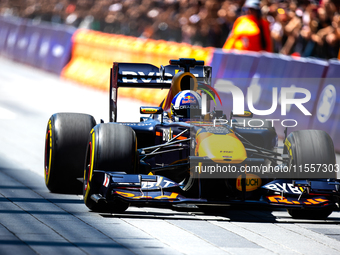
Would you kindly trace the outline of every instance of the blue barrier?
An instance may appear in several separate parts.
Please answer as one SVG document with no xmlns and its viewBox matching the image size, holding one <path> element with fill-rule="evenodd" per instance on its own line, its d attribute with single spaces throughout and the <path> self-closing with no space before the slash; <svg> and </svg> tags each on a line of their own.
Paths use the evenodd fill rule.
<svg viewBox="0 0 340 255">
<path fill-rule="evenodd" d="M 71 55 L 72 45 L 72 41 L 71 39 L 76 29 L 72 27 L 57 27 L 55 32 L 51 39 L 50 44 L 50 50 L 48 56 L 48 61 L 47 65 L 48 67 L 48 71 L 54 72 L 57 73 L 61 73 L 63 67 L 67 64 L 69 60 Z"/>
<path fill-rule="evenodd" d="M 227 52 L 222 55 L 218 55 L 219 64 L 220 62 L 218 69 L 215 73 L 216 76 L 213 76 L 212 84 L 215 86 L 218 92 L 222 102 L 223 102 L 221 106 L 219 104 L 215 105 L 212 101 L 210 105 L 211 109 L 215 108 L 219 110 L 223 110 L 223 112 L 228 113 L 231 111 L 232 107 L 232 101 L 233 103 L 232 97 L 228 90 L 226 91 L 222 90 L 224 89 L 219 89 L 225 87 L 226 83 L 224 82 L 228 82 L 228 84 L 233 84 L 230 80 L 232 76 L 233 72 L 233 68 L 238 55 L 233 52 Z M 213 57 L 212 64 L 215 60 Z"/>
<path fill-rule="evenodd" d="M 29 42 L 29 36 L 26 32 L 27 26 L 27 22 L 24 20 L 22 20 L 21 23 L 18 28 L 16 40 L 14 45 L 13 46 L 13 52 L 11 52 L 11 56 L 12 55 L 14 60 L 21 62 L 25 62 L 27 49 Z"/>
<path fill-rule="evenodd" d="M 51 30 L 51 26 L 39 25 L 39 29 L 41 32 L 41 36 L 39 42 L 39 48 L 37 56 L 37 66 L 42 69 L 49 71 L 48 64 L 49 58 L 48 60 L 49 54 L 51 50 L 51 45 L 52 37 L 55 36 L 55 32 L 53 28 L 53 26 Z"/>
<path fill-rule="evenodd" d="M 222 58 L 220 67 L 218 71 L 216 79 L 217 78 L 224 78 L 222 79 L 232 78 L 235 65 L 235 64 L 240 57 L 234 52 L 229 52 L 227 53 L 226 53 L 224 58 Z"/>
<path fill-rule="evenodd" d="M 28 23 L 26 27 L 26 32 L 28 39 L 29 37 L 29 42 L 27 47 L 27 51 L 25 55 L 25 59 L 24 62 L 31 65 L 38 67 L 38 60 L 37 58 L 40 46 L 41 36 L 42 36 L 42 32 L 39 26 L 31 23 Z"/>
<path fill-rule="evenodd" d="M 235 64 L 233 73 L 232 78 L 237 79 L 244 79 L 244 80 L 248 85 L 249 81 L 246 80 L 248 79 L 254 75 L 256 68 L 258 66 L 259 56 L 261 55 L 255 52 L 245 52 L 247 53 L 242 53 L 242 58 L 238 59 Z"/>
<path fill-rule="evenodd" d="M 319 96 L 316 104 L 315 113 L 311 124 L 311 128 L 316 129 L 320 129 L 326 131 L 332 138 L 334 142 L 335 149 L 340 152 L 340 143 L 338 142 L 340 137 L 340 97 L 338 96 L 340 92 L 340 85 L 339 81 L 340 75 L 340 61 L 336 60 L 330 60 L 328 70 L 322 86 L 319 92 Z"/>
<path fill-rule="evenodd" d="M 3 55 L 4 54 L 7 42 L 7 38 L 9 33 L 10 28 L 10 24 L 9 23 L 5 18 L 1 17 L 0 18 L 0 51 Z"/>
<path fill-rule="evenodd" d="M 23 29 L 22 25 L 22 21 L 21 19 L 17 19 L 13 18 L 7 21 L 9 22 L 7 23 L 8 27 L 8 31 L 6 39 L 3 50 L 4 55 L 9 58 L 11 59 L 15 59 L 14 55 L 15 53 L 15 47 L 19 34 L 22 30 Z"/>
<path fill-rule="evenodd" d="M 251 76 L 254 74 L 257 63 L 259 58 L 259 54 L 255 52 L 248 52 L 240 54 L 240 52 L 236 51 L 225 52 L 225 57 L 221 59 L 220 67 L 214 80 L 214 85 L 217 89 L 223 103 L 222 107 L 218 105 L 216 108 L 223 111 L 228 114 L 232 110 L 233 104 L 233 99 L 231 93 L 227 90 L 223 90 L 223 84 L 227 84 L 236 86 L 242 90 L 245 96 L 246 94 L 246 90 L 249 85 Z"/>
<path fill-rule="evenodd" d="M 289 132 L 297 130 L 306 129 L 310 129 L 310 123 L 315 112 L 316 103 L 323 76 L 327 67 L 328 63 L 326 61 L 310 59 L 295 59 L 290 62 L 288 70 L 294 70 L 293 75 L 296 75 L 296 77 L 288 78 L 284 79 L 285 86 L 280 87 L 289 87 L 291 91 L 295 87 L 307 89 L 310 93 L 311 97 L 309 101 L 303 104 L 303 107 L 307 109 L 312 115 L 312 116 L 305 115 L 296 105 L 287 105 L 287 116 L 281 116 L 281 118 L 286 119 L 292 119 L 298 121 L 296 127 L 289 128 Z M 288 93 L 287 98 L 297 99 L 306 97 L 306 95 L 302 93 Z M 278 133 L 283 132 L 285 128 L 278 124 L 277 129 Z M 289 77 L 290 72 L 286 73 L 286 77 Z"/>
<path fill-rule="evenodd" d="M 210 65 L 212 68 L 212 77 L 213 79 L 217 77 L 218 77 L 218 73 L 220 69 L 221 65 L 222 59 L 226 58 L 227 54 L 221 49 L 216 49 L 213 54 L 213 58 L 212 56 L 213 61 L 211 61 Z"/>
<path fill-rule="evenodd" d="M 284 133 L 285 126 L 293 126 L 298 123 L 296 127 L 288 127 L 289 132 L 296 130 L 307 129 L 311 128 L 312 124 L 316 125 L 317 106 L 321 89 L 323 78 L 327 72 L 328 62 L 321 60 L 306 58 L 296 58 L 269 53 L 255 54 L 246 54 L 234 51 L 224 53 L 224 58 L 219 51 L 219 69 L 214 73 L 216 74 L 214 86 L 217 88 L 223 103 L 221 109 L 228 115 L 232 108 L 232 95 L 224 90 L 222 86 L 233 84 L 240 88 L 244 92 L 245 108 L 248 109 L 247 100 L 247 91 L 248 87 L 253 88 L 253 105 L 256 110 L 267 110 L 271 108 L 273 103 L 272 94 L 273 88 L 277 88 L 277 99 L 278 103 L 275 111 L 269 115 L 255 115 L 254 118 L 271 119 L 279 120 L 274 122 L 278 134 L 282 137 Z M 305 93 L 293 92 L 294 88 L 300 88 L 307 89 L 310 93 L 311 97 L 308 102 L 302 104 L 313 116 L 307 116 L 295 105 L 287 104 L 286 115 L 282 115 L 281 110 L 281 92 L 282 88 L 288 88 L 288 92 L 285 96 L 289 99 L 300 99 L 306 97 Z M 333 61 L 338 69 L 330 66 L 328 72 L 332 71 L 335 75 L 340 72 L 340 65 L 338 61 Z M 326 126 L 318 125 L 318 129 L 326 130 Z M 339 119 L 340 113 L 333 113 L 335 118 Z M 331 131 L 335 132 L 335 126 L 333 129 L 328 131 L 331 135 Z M 327 95 L 332 92 L 327 91 Z M 284 120 L 284 125 L 281 124 Z"/>
<path fill-rule="evenodd" d="M 280 109 L 280 93 L 281 87 L 285 85 L 286 71 L 290 63 L 291 58 L 281 58 L 281 56 L 274 54 L 264 54 L 259 58 L 258 67 L 252 79 L 252 81 L 249 87 L 253 89 L 252 102 L 253 107 L 257 110 L 269 110 L 273 107 L 277 109 L 274 112 L 268 115 L 254 115 L 254 118 L 261 119 L 272 119 L 275 127 L 279 129 L 279 124 L 282 118 Z M 274 88 L 277 88 L 277 95 L 273 97 L 273 92 Z M 276 103 L 272 100 L 277 100 Z M 280 120 L 279 122 L 276 120 Z"/>
<path fill-rule="evenodd" d="M 286 70 L 289 63 L 290 59 L 282 59 L 279 55 L 266 53 L 259 57 L 258 65 L 249 87 L 253 89 L 253 96 L 252 94 L 254 108 L 258 110 L 267 110 L 271 109 L 273 102 L 273 98 L 272 94 L 273 88 L 278 88 L 278 93 L 276 98 L 278 98 L 280 91 L 281 86 L 285 83 L 283 81 L 286 76 Z M 255 115 L 256 118 L 267 118 L 276 119 L 280 117 L 280 111 L 279 106 L 273 113 L 267 116 Z"/>
<path fill-rule="evenodd" d="M 41 69 L 55 73 L 60 74 L 63 68 L 70 59 L 72 44 L 71 37 L 76 30 L 75 28 L 63 25 L 52 25 L 48 23 L 33 24 L 31 20 L 22 19 L 10 17 L 8 18 L 0 17 L 0 53 L 10 59 L 32 65 Z"/>
<path fill-rule="evenodd" d="M 224 58 L 222 58 L 220 67 L 217 73 L 217 78 L 228 79 L 232 78 L 237 79 L 250 78 L 253 74 L 257 65 L 259 54 L 255 52 L 250 52 L 242 53 L 238 51 L 231 51 L 226 53 Z"/>
<path fill-rule="evenodd" d="M 291 105 L 287 105 L 286 110 L 286 115 L 284 116 L 281 115 L 281 110 L 282 106 L 281 101 L 281 91 L 283 87 L 288 88 L 301 87 L 300 84 L 302 77 L 303 69 L 307 59 L 301 58 L 294 58 L 290 57 L 290 60 L 286 59 L 286 64 L 283 73 L 282 78 L 280 83 L 279 81 L 279 87 L 280 89 L 278 97 L 279 97 L 279 109 L 276 116 L 280 121 L 292 119 L 290 115 L 291 115 L 291 110 L 295 111 L 296 106 Z M 285 128 L 281 123 L 276 123 L 275 127 L 280 137 L 283 137 L 284 132 Z M 289 132 L 300 129 L 302 129 L 301 126 L 307 127 L 303 124 L 305 123 L 298 120 L 298 123 L 296 127 L 290 127 Z M 297 94 L 293 93 L 287 93 L 286 96 L 288 98 L 297 98 Z M 291 121 L 290 122 L 286 122 L 286 126 L 293 126 L 297 124 Z M 309 121 L 303 120 L 308 123 Z"/>
</svg>

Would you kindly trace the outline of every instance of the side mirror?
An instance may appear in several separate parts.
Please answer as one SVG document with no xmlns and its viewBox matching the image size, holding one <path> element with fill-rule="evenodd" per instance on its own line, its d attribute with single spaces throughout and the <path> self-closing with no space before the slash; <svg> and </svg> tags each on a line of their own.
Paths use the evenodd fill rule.
<svg viewBox="0 0 340 255">
<path fill-rule="evenodd" d="M 163 114 L 163 109 L 160 107 L 145 106 L 141 106 L 140 109 L 140 113 L 143 114 Z"/>
<path fill-rule="evenodd" d="M 253 117 L 253 113 L 248 110 L 246 110 L 245 109 L 244 114 L 235 114 L 234 116 L 233 111 L 231 111 L 230 118 L 231 119 L 234 117 L 238 117 L 251 118 Z"/>
</svg>

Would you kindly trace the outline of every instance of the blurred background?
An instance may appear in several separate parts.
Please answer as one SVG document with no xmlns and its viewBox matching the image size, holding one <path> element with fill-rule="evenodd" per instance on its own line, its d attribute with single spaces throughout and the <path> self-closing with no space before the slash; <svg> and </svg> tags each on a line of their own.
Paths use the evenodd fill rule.
<svg viewBox="0 0 340 255">
<path fill-rule="evenodd" d="M 101 0 L 0 0 L 0 14 L 6 16 L 14 16 L 31 19 L 37 22 L 43 21 L 69 25 L 79 28 L 85 28 L 108 33 L 127 35 L 142 38 L 180 42 L 206 47 L 222 48 L 232 28 L 234 22 L 242 13 L 243 0 Z M 307 57 L 311 56 L 324 59 L 337 58 L 339 52 L 340 30 L 339 0 L 262 0 L 261 5 L 261 12 L 270 24 L 271 36 L 274 43 L 274 52 L 283 54 Z"/>
</svg>

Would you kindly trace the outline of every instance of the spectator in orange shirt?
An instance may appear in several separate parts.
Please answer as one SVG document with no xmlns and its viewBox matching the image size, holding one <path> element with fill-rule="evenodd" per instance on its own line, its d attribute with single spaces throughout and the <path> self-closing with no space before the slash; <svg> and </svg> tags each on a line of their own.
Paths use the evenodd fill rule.
<svg viewBox="0 0 340 255">
<path fill-rule="evenodd" d="M 254 51 L 263 51 L 272 52 L 272 43 L 270 35 L 269 25 L 268 21 L 262 18 L 260 6 L 260 0 L 246 0 L 246 1 L 243 7 L 247 10 L 247 15 L 242 16 L 237 19 L 234 24 L 232 30 L 223 47 L 223 49 L 232 49 Z"/>
</svg>

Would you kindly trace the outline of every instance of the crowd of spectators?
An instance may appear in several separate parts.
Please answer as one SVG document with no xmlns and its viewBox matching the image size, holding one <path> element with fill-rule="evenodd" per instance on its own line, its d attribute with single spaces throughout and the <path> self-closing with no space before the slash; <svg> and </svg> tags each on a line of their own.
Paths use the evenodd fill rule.
<svg viewBox="0 0 340 255">
<path fill-rule="evenodd" d="M 66 24 L 81 28 L 86 28 L 109 33 L 121 34 L 144 38 L 160 39 L 179 42 L 184 42 L 194 45 L 221 48 L 226 40 L 236 18 L 242 14 L 242 6 L 245 0 L 0 0 L 0 11 L 2 15 L 12 15 L 32 19 L 38 22 L 43 21 Z M 271 35 L 274 47 L 274 52 L 290 55 L 292 54 L 307 57 L 311 56 L 326 59 L 338 57 L 340 41 L 340 16 L 339 12 L 340 0 L 261 0 L 261 13 L 270 23 Z"/>
</svg>

